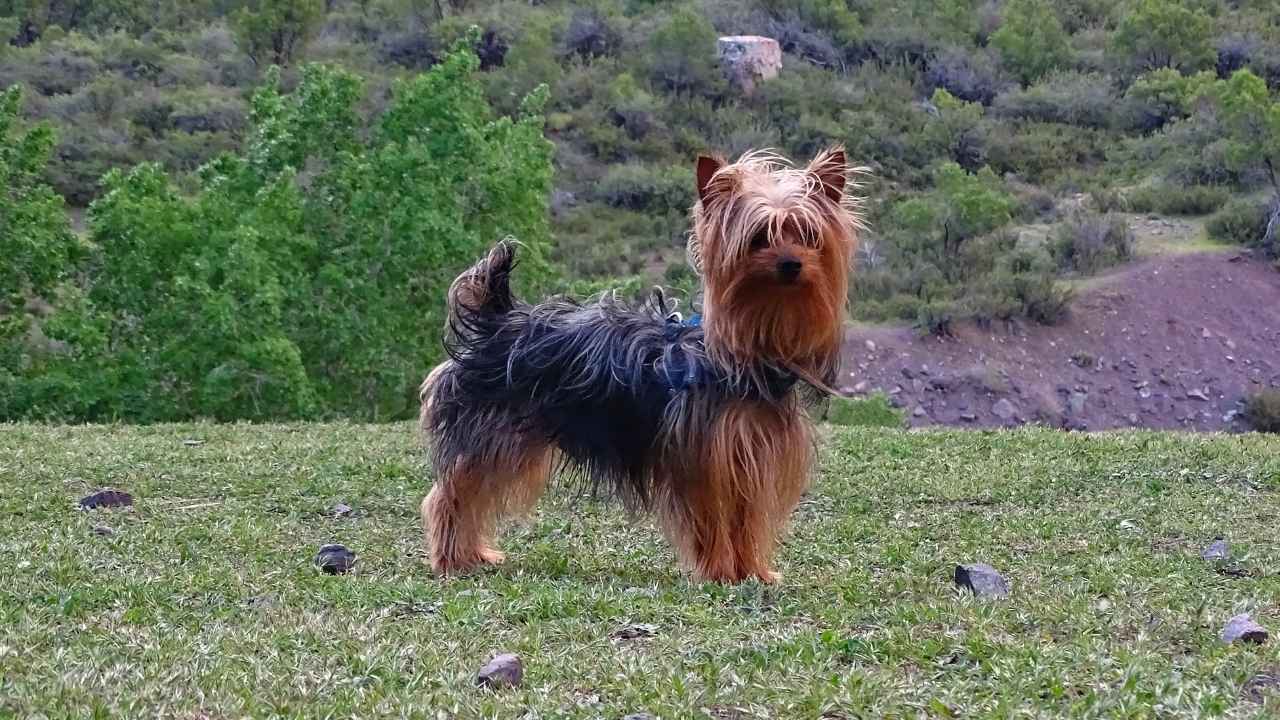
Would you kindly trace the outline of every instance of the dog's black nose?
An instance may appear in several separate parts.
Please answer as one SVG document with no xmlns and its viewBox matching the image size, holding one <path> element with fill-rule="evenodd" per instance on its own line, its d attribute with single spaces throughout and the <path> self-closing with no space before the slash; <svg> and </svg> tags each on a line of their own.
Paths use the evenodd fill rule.
<svg viewBox="0 0 1280 720">
<path fill-rule="evenodd" d="M 799 276 L 803 265 L 799 260 L 791 259 L 784 259 L 778 261 L 776 265 L 777 271 L 781 279 L 789 281 L 794 280 Z"/>
</svg>

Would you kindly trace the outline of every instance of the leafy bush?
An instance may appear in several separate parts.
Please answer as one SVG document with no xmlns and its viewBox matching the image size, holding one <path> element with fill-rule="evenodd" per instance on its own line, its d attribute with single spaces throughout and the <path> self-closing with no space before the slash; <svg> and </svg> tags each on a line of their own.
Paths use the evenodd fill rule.
<svg viewBox="0 0 1280 720">
<path fill-rule="evenodd" d="M 1125 220 L 1121 217 L 1084 212 L 1080 212 L 1073 215 L 1056 229 L 1052 250 L 1054 258 L 1062 268 L 1088 274 L 1131 259 L 1134 247 L 1134 233 Z"/>
<path fill-rule="evenodd" d="M 671 211 L 684 212 L 693 204 L 694 180 L 692 170 L 686 167 L 671 167 L 663 168 L 637 164 L 627 164 L 611 167 L 597 187 L 598 198 L 615 207 L 664 213 Z"/>
<path fill-rule="evenodd" d="M 1045 0 L 1012 0 L 1005 6 L 1003 21 L 1000 27 L 990 38 L 991 43 L 1000 53 L 1006 65 L 1013 69 L 1024 83 L 1034 82 L 1048 73 L 1065 65 L 1070 58 L 1070 47 L 1067 36 L 1051 4 Z"/>
<path fill-rule="evenodd" d="M 1251 426 L 1259 432 L 1274 433 L 1280 433 L 1280 390 L 1270 389 L 1258 392 L 1249 398 L 1246 405 L 1245 416 Z"/>
<path fill-rule="evenodd" d="M 864 398 L 835 397 L 831 399 L 825 418 L 827 422 L 833 425 L 845 427 L 871 427 L 900 428 L 905 425 L 905 416 L 902 410 L 893 406 L 888 397 L 881 393 L 876 393 Z"/>
<path fill-rule="evenodd" d="M 1227 203 L 1208 220 L 1207 227 L 1208 234 L 1214 239 L 1251 247 L 1262 247 L 1271 211 L 1271 205 L 1268 201 L 1245 198 L 1236 198 Z"/>
<path fill-rule="evenodd" d="M 1111 79 L 1105 76 L 1071 71 L 1049 75 L 1042 81 L 1027 88 L 1004 93 L 995 99 L 993 110 L 1004 117 L 1098 128 L 1106 127 L 1110 124 L 1116 98 Z"/>
<path fill-rule="evenodd" d="M 651 77 L 656 84 L 673 91 L 704 94 L 715 90 L 724 83 L 715 57 L 717 33 L 706 18 L 689 7 L 682 7 L 673 12 L 666 21 L 651 36 L 649 42 L 650 59 L 649 68 Z"/>
<path fill-rule="evenodd" d="M 1214 212 L 1223 206 L 1231 196 L 1228 188 L 1214 185 L 1194 185 L 1179 187 L 1163 184 L 1142 186 L 1125 194 L 1131 211 L 1143 213 L 1156 213 L 1172 215 L 1202 215 Z"/>
<path fill-rule="evenodd" d="M 1206 71 L 1187 76 L 1172 68 L 1160 68 L 1137 78 L 1126 92 L 1124 110 L 1128 116 L 1127 123 L 1130 127 L 1145 132 L 1156 130 L 1174 120 L 1185 117 L 1191 112 L 1193 102 L 1205 88 L 1212 84 L 1214 79 L 1213 73 Z"/>
<path fill-rule="evenodd" d="M 1214 62 L 1215 54 L 1211 42 L 1211 19 L 1195 0 L 1135 0 L 1122 17 L 1114 35 L 1112 49 L 1118 64 L 1138 72 L 1164 67 L 1172 67 L 1187 71 L 1196 71 Z"/>
</svg>

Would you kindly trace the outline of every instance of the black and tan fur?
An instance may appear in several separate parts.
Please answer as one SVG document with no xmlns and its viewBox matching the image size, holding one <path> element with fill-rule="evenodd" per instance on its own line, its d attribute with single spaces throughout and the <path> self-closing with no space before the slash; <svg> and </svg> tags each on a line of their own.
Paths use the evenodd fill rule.
<svg viewBox="0 0 1280 720">
<path fill-rule="evenodd" d="M 778 579 L 770 564 L 779 535 L 807 483 L 812 462 L 812 429 L 804 398 L 828 387 L 837 367 L 851 259 L 860 219 L 847 187 L 851 172 L 840 148 L 822 153 L 805 168 L 792 168 L 774 156 L 752 153 L 731 164 L 705 157 L 699 159 L 690 256 L 704 280 L 703 322 L 698 327 L 671 320 L 661 298 L 637 308 L 608 298 L 582 305 L 560 299 L 530 306 L 517 301 L 509 290 L 516 246 L 504 242 L 454 283 L 449 295 L 448 361 L 434 369 L 422 386 L 422 427 L 429 440 L 437 482 L 422 504 L 423 527 L 433 569 L 443 575 L 503 561 L 494 541 L 499 518 L 534 504 L 557 468 L 619 498 L 634 509 L 654 511 L 681 558 L 699 578 L 729 582 Z"/>
</svg>

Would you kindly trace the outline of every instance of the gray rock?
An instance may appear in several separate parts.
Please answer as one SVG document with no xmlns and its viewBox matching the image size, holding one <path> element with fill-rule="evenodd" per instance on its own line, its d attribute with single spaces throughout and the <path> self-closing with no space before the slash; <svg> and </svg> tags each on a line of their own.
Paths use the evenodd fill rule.
<svg viewBox="0 0 1280 720">
<path fill-rule="evenodd" d="M 1191 399 L 1208 402 L 1209 398 L 1208 395 L 1203 391 L 1197 388 L 1186 391 L 1186 396 Z"/>
<path fill-rule="evenodd" d="M 1138 414 L 1134 413 L 1130 413 L 1127 417 L 1128 422 L 1132 425 L 1137 425 L 1140 420 Z"/>
<path fill-rule="evenodd" d="M 657 632 L 658 626 L 653 624 L 645 623 L 637 623 L 624 626 L 613 632 L 612 637 L 623 640 L 628 640 L 654 637 Z"/>
<path fill-rule="evenodd" d="M 84 497 L 79 502 L 79 507 L 84 510 L 130 506 L 134 505 L 134 499 L 129 493 L 116 490 L 104 490 Z"/>
<path fill-rule="evenodd" d="M 1084 392 L 1075 392 L 1070 396 L 1069 403 L 1071 413 L 1075 415 L 1080 415 L 1084 413 L 1087 400 L 1088 400 L 1088 393 Z"/>
<path fill-rule="evenodd" d="M 519 656 L 511 653 L 504 653 L 496 656 L 479 670 L 475 681 L 478 687 L 497 689 L 519 686 L 523 679 L 523 665 Z"/>
<path fill-rule="evenodd" d="M 871 340 L 865 340 L 865 346 L 867 350 L 874 353 L 877 349 L 876 343 Z"/>
<path fill-rule="evenodd" d="M 918 418 L 927 417 L 928 414 L 924 407 L 918 404 L 914 409 L 912 413 L 913 416 Z"/>
<path fill-rule="evenodd" d="M 320 548 L 315 559 L 316 566 L 325 573 L 334 575 L 347 573 L 357 561 L 356 555 L 344 545 L 338 544 L 326 544 Z"/>
<path fill-rule="evenodd" d="M 1009 586 L 1006 580 L 992 566 L 981 563 L 975 563 L 966 565 L 956 565 L 954 572 L 954 582 L 959 587 L 971 590 L 977 597 L 1005 598 L 1009 593 Z"/>
<path fill-rule="evenodd" d="M 973 422 L 977 420 L 976 414 L 969 412 L 965 412 L 960 415 L 960 420 L 967 422 Z"/>
<path fill-rule="evenodd" d="M 1228 543 L 1223 539 L 1219 538 L 1202 550 L 1201 555 L 1202 559 L 1209 561 L 1218 561 L 1228 559 L 1230 554 Z"/>
<path fill-rule="evenodd" d="M 624 716 L 621 720 L 657 720 L 656 716 L 646 713 L 635 713 Z"/>
<path fill-rule="evenodd" d="M 1002 420 L 1011 420 L 1017 413 L 1017 408 L 1007 399 L 1002 398 L 995 403 L 992 408 L 992 413 Z"/>
<path fill-rule="evenodd" d="M 348 505 L 344 503 L 339 503 L 333 507 L 331 511 L 335 518 L 341 518 L 349 516 L 353 513 L 353 509 Z"/>
<path fill-rule="evenodd" d="M 1225 626 L 1220 636 L 1223 643 L 1229 644 L 1239 642 L 1258 644 L 1264 644 L 1268 638 L 1268 631 L 1253 621 L 1249 614 L 1243 613 L 1232 617 Z"/>
<path fill-rule="evenodd" d="M 866 380 L 860 381 L 853 386 L 852 391 L 855 393 L 861 394 L 866 393 L 869 387 L 869 383 Z"/>
<path fill-rule="evenodd" d="M 111 527 L 103 525 L 97 525 L 92 528 L 93 533 L 100 536 L 110 536 L 114 535 L 114 531 Z"/>
</svg>

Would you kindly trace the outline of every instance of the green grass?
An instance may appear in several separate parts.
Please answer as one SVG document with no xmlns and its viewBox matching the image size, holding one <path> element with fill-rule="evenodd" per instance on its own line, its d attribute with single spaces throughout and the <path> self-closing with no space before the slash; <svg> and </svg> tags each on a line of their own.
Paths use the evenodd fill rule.
<svg viewBox="0 0 1280 720">
<path fill-rule="evenodd" d="M 416 507 L 427 483 L 410 426 L 286 426 L 0 427 L 0 550 L 7 577 L 0 594 L 0 717 L 229 717 L 612 718 L 643 710 L 664 718 L 1081 717 L 1263 717 L 1280 709 L 1280 695 L 1261 706 L 1242 697 L 1241 686 L 1255 674 L 1280 666 L 1280 641 L 1257 647 L 1223 647 L 1216 636 L 1229 615 L 1244 611 L 1280 633 L 1280 439 L 1257 436 L 1069 435 L 1037 430 L 983 433 L 832 429 L 824 432 L 820 477 L 796 513 L 794 531 L 780 553 L 781 586 L 691 584 L 648 521 L 630 522 L 617 510 L 558 492 L 502 539 L 509 563 L 500 571 L 443 583 L 422 568 Z M 953 590 L 949 575 L 955 562 L 988 561 L 1004 571 L 1014 590 L 1007 602 L 978 601 Z M 524 686 L 499 693 L 475 689 L 472 675 L 495 651 L 518 651 L 527 663 Z M 322 577 L 309 564 L 318 546 L 334 540 L 348 544 L 361 558 L 353 576 Z M 75 500 L 106 485 L 135 493 L 136 509 L 79 512 Z M 1220 533 L 1231 541 L 1239 567 L 1226 574 L 1198 558 L 1199 549 Z M 656 636 L 623 641 L 610 636 L 628 623 L 654 623 Z M 350 519 L 325 516 L 337 501 L 356 508 Z"/>
<path fill-rule="evenodd" d="M 875 393 L 867 397 L 859 398 L 836 397 L 831 399 L 825 418 L 829 424 L 844 427 L 861 427 L 902 428 L 905 423 L 905 416 L 902 410 L 893 406 L 888 397 L 882 393 Z"/>
</svg>

